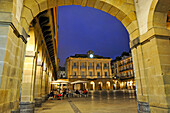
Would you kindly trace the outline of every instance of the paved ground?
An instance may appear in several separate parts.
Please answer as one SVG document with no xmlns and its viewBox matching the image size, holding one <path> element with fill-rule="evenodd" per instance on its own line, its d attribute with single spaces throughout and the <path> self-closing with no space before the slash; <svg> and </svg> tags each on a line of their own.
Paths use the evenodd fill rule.
<svg viewBox="0 0 170 113">
<path fill-rule="evenodd" d="M 36 107 L 36 113 L 137 113 L 137 105 L 135 93 L 137 93 L 133 90 L 125 90 L 121 91 L 97 91 L 89 93 L 88 97 L 79 97 L 81 98 L 76 97 L 72 98 L 66 98 L 63 100 L 48 100 L 47 102 L 43 103 L 42 107 L 37 109 Z"/>
</svg>

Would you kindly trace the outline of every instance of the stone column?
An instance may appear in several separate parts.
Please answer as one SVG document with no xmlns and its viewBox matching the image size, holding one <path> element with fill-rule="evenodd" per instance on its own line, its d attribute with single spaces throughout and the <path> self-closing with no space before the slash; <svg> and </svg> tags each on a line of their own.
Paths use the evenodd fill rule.
<svg viewBox="0 0 170 113">
<path fill-rule="evenodd" d="M 45 88 L 45 94 L 48 95 L 48 91 L 49 87 L 48 89 L 49 77 L 49 71 L 47 67 L 46 77 Z M 46 96 L 46 101 L 48 99 Z"/>
<path fill-rule="evenodd" d="M 34 82 L 33 82 L 35 78 L 35 72 L 36 68 L 35 63 L 36 65 L 36 59 L 35 59 L 33 54 L 36 54 L 33 52 L 29 51 L 29 52 L 27 51 L 25 58 L 24 66 L 23 75 L 22 87 L 21 91 L 21 95 L 20 110 L 21 113 L 33 113 L 34 111 Z M 31 55 L 32 53 L 32 57 Z"/>
<path fill-rule="evenodd" d="M 45 100 L 46 96 L 45 89 L 46 75 L 46 67 L 44 66 L 43 70 L 42 83 L 42 91 L 41 89 L 42 95 L 42 102 L 45 102 L 46 98 Z"/>
<path fill-rule="evenodd" d="M 104 71 L 104 65 L 102 61 L 101 66 L 102 64 L 101 69 L 101 74 L 102 78 L 105 78 Z"/>
<path fill-rule="evenodd" d="M 36 74 L 37 58 L 36 48 L 37 42 L 35 40 L 34 31 L 35 30 L 31 28 L 29 32 L 30 37 L 28 42 L 27 44 L 25 57 L 23 73 L 22 85 L 21 92 L 20 110 L 20 113 L 34 113 L 34 94 L 35 78 Z"/>
<path fill-rule="evenodd" d="M 78 61 L 78 75 L 81 75 L 81 70 L 80 65 L 81 67 L 80 61 Z"/>
<path fill-rule="evenodd" d="M 42 101 L 41 87 L 42 81 L 43 70 L 42 63 L 41 61 L 38 61 L 37 64 L 36 76 L 35 85 L 35 107 L 41 107 Z"/>
<path fill-rule="evenodd" d="M 98 80 L 94 81 L 95 85 L 95 90 L 98 90 L 98 81 L 96 81 Z"/>
<path fill-rule="evenodd" d="M 170 84 L 170 50 L 170 44 L 169 37 L 161 36 L 154 36 L 146 41 L 145 43 L 142 43 L 132 49 L 134 65 L 137 86 L 137 90 L 138 94 L 137 93 L 138 99 L 138 103 L 139 113 L 144 113 L 142 112 L 149 113 L 169 113 L 170 111 Z"/>
<path fill-rule="evenodd" d="M 69 75 L 72 75 L 72 61 L 70 61 L 70 70 L 68 71 L 70 71 Z M 69 76 L 68 75 L 68 77 L 69 77 Z"/>
<path fill-rule="evenodd" d="M 94 75 L 97 76 L 96 67 L 96 63 L 95 61 L 93 65 L 94 69 Z"/>
<path fill-rule="evenodd" d="M 108 71 L 108 73 L 109 71 L 108 76 L 111 76 L 112 79 L 111 67 L 110 61 L 108 64 L 109 68 Z"/>
<path fill-rule="evenodd" d="M 89 73 L 88 66 L 88 60 L 86 63 L 86 77 L 90 75 L 87 73 Z"/>
</svg>

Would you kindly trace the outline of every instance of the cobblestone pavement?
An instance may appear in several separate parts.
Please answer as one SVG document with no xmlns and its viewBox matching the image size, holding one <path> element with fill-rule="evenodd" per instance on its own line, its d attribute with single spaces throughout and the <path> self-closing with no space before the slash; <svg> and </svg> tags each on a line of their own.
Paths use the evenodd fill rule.
<svg viewBox="0 0 170 113">
<path fill-rule="evenodd" d="M 89 97 L 82 97 L 66 98 L 63 100 L 49 100 L 43 104 L 41 108 L 36 108 L 36 112 L 34 113 L 137 113 L 137 107 L 136 96 L 136 92 L 133 90 L 118 90 L 116 91 L 98 91 L 90 92 L 88 96 Z"/>
</svg>

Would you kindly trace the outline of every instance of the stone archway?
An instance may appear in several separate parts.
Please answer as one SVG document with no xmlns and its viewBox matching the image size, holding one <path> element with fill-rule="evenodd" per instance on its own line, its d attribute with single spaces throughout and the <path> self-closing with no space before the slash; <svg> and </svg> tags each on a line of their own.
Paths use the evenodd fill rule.
<svg viewBox="0 0 170 113">
<path fill-rule="evenodd" d="M 0 92 L 2 98 L 3 98 L 0 102 L 0 112 L 18 111 L 19 107 L 20 89 L 21 80 L 24 61 L 25 49 L 25 44 L 30 24 L 35 17 L 41 12 L 57 6 L 70 5 L 79 5 L 83 6 L 93 7 L 106 12 L 114 16 L 121 21 L 128 31 L 130 36 L 131 43 L 130 43 L 132 50 L 134 64 L 136 77 L 138 96 L 139 112 L 160 112 L 169 112 L 169 104 L 170 106 L 169 97 L 169 73 L 170 68 L 169 55 L 170 57 L 169 48 L 170 48 L 169 41 L 170 33 L 168 29 L 164 26 L 166 22 L 165 15 L 169 9 L 169 0 L 144 0 L 140 1 L 126 0 L 128 1 L 122 0 L 23 0 L 15 0 L 17 1 L 9 0 L 1 0 L 0 3 L 1 8 L 0 9 L 1 18 L 0 19 L 0 43 L 0 51 L 1 55 L 0 60 L 0 79 L 1 87 Z M 47 73 L 51 72 L 51 66 L 48 67 Z M 142 7 L 147 6 L 146 10 L 148 13 L 144 12 L 146 11 Z M 146 22 L 140 17 L 146 18 Z M 146 1 L 145 5 L 142 1 Z M 162 5 L 166 6 L 162 9 Z M 48 84 L 47 80 L 45 84 Z"/>
<path fill-rule="evenodd" d="M 125 1 L 109 0 L 103 1 L 105 0 L 55 0 L 51 1 L 47 0 L 37 0 L 39 1 L 33 0 L 25 0 L 24 3 L 23 10 L 21 16 L 21 24 L 27 32 L 29 25 L 33 19 L 35 17 L 41 12 L 50 8 L 53 8 L 57 6 L 72 5 L 80 5 L 83 7 L 87 6 L 89 7 L 93 7 L 97 9 L 101 10 L 114 16 L 120 21 L 122 22 L 122 23 L 126 28 L 129 33 L 130 37 L 131 41 L 132 40 L 139 36 L 139 33 L 137 20 L 135 12 L 135 8 L 133 0 Z"/>
</svg>

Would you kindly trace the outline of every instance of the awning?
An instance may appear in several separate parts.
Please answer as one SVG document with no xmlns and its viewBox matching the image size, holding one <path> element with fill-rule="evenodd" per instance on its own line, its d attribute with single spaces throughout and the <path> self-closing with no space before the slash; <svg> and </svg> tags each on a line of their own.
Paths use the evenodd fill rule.
<svg viewBox="0 0 170 113">
<path fill-rule="evenodd" d="M 89 81 L 87 81 L 78 80 L 71 83 L 72 84 L 76 84 L 83 83 L 87 83 Z"/>
</svg>

